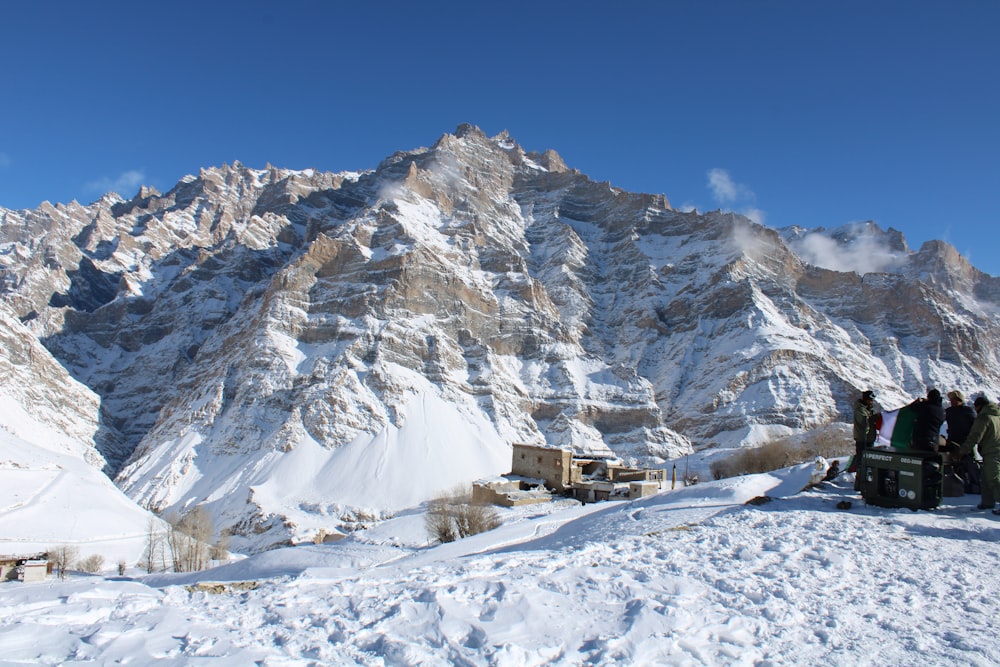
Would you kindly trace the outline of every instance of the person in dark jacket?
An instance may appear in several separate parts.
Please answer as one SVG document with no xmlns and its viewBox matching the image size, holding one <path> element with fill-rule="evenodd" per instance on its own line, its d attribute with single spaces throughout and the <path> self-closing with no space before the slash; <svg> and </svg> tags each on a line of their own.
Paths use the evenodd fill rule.
<svg viewBox="0 0 1000 667">
<path fill-rule="evenodd" d="M 964 402 L 964 394 L 958 390 L 953 390 L 946 393 L 951 406 L 945 409 L 947 428 L 947 440 L 950 447 L 960 446 L 968 436 L 977 415 L 974 408 Z M 954 468 L 963 479 L 965 493 L 974 494 L 981 492 L 980 466 L 974 451 L 964 455 Z"/>
<path fill-rule="evenodd" d="M 853 409 L 853 437 L 855 441 L 856 452 L 846 472 L 855 473 L 860 465 L 862 453 L 866 447 L 871 447 L 875 442 L 877 435 L 876 418 L 881 413 L 875 401 L 875 391 L 867 390 L 861 393 L 861 397 L 854 402 Z"/>
<path fill-rule="evenodd" d="M 926 398 L 920 398 L 910 404 L 916 415 L 911 442 L 911 448 L 919 450 L 936 452 L 939 446 L 941 425 L 945 422 L 946 415 L 940 392 L 933 388 L 928 390 Z"/>
</svg>

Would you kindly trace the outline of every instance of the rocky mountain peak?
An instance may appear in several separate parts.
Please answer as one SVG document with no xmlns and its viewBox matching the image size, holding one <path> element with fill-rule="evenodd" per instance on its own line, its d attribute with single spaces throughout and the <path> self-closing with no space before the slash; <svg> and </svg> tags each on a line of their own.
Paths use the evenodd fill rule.
<svg viewBox="0 0 1000 667">
<path fill-rule="evenodd" d="M 460 139 L 473 138 L 479 140 L 486 140 L 487 137 L 483 131 L 477 126 L 467 123 L 461 123 L 456 129 L 453 136 L 454 136 Z"/>
</svg>

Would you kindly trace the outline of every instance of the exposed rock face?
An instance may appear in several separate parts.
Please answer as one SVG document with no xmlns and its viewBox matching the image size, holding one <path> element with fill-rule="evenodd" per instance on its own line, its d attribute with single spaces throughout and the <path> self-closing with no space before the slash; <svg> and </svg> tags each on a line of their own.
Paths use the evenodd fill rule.
<svg viewBox="0 0 1000 667">
<path fill-rule="evenodd" d="M 861 274 L 804 263 L 809 231 L 769 230 L 733 214 L 675 212 L 664 197 L 623 192 L 568 168 L 555 152 L 527 153 L 505 134 L 490 138 L 469 125 L 426 149 L 396 153 L 370 173 L 332 174 L 226 166 L 186 178 L 165 195 L 146 188 L 128 202 L 111 195 L 86 207 L 75 203 L 16 212 L 0 210 L 0 297 L 67 369 L 100 396 L 104 417 L 93 438 L 128 494 L 159 511 L 204 502 L 255 549 L 298 535 L 306 519 L 280 509 L 293 500 L 313 514 L 341 513 L 334 475 L 309 498 L 270 500 L 266 491 L 279 461 L 315 446 L 318 458 L 407 425 L 421 396 L 435 396 L 485 440 L 468 448 L 515 442 L 568 446 L 587 453 L 614 452 L 634 462 L 662 460 L 700 447 L 741 445 L 847 418 L 858 389 L 876 387 L 889 408 L 909 401 L 930 385 L 996 392 L 999 282 L 968 265 L 950 246 L 935 241 L 912 253 L 899 233 L 867 228 L 892 255 L 886 272 Z M 859 232 L 848 228 L 827 236 L 848 248 Z M 371 507 L 384 508 L 373 489 Z"/>
<path fill-rule="evenodd" d="M 47 447 L 53 451 L 77 455 L 96 468 L 109 472 L 104 458 L 92 444 L 99 439 L 118 445 L 118 434 L 106 432 L 102 424 L 100 398 L 93 392 L 72 378 L 63 366 L 41 345 L 37 339 L 10 311 L 5 304 L 0 303 L 0 372 L 3 382 L 0 386 L 0 409 L 5 413 L 1 428 L 26 441 L 47 440 Z M 47 433 L 38 433 L 39 427 L 48 429 Z"/>
</svg>

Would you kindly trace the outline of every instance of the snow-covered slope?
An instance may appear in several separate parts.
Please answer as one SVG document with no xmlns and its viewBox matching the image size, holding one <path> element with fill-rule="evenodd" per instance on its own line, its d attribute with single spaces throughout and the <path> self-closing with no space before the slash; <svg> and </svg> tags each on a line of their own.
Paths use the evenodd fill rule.
<svg viewBox="0 0 1000 667">
<path fill-rule="evenodd" d="M 402 426 L 386 425 L 379 433 L 361 435 L 339 448 L 322 447 L 303 429 L 299 440 L 287 443 L 286 449 L 262 457 L 252 466 L 245 466 L 245 459 L 216 452 L 196 434 L 162 442 L 157 449 L 127 468 L 131 492 L 156 507 L 186 507 L 192 502 L 202 500 L 227 524 L 247 523 L 247 508 L 263 508 L 284 520 L 270 536 L 266 531 L 250 544 L 254 551 L 274 546 L 276 541 L 310 542 L 320 533 L 332 534 L 385 517 L 456 489 L 468 488 L 471 481 L 510 469 L 511 447 L 498 436 L 487 421 L 474 415 L 462 415 L 456 408 L 430 393 L 416 398 L 402 408 Z M 168 474 L 176 476 L 177 484 L 163 484 L 164 462 L 169 462 Z M 262 526 L 274 518 L 260 516 Z"/>
<path fill-rule="evenodd" d="M 149 520 L 160 521 L 121 492 L 104 472 L 105 460 L 92 444 L 102 427 L 99 397 L 71 377 L 23 325 L 0 302 L 0 375 L 6 380 L 0 384 L 0 554 L 24 554 L 64 545 L 76 547 L 82 557 L 98 553 L 109 562 L 120 558 L 133 564 L 142 552 Z"/>
<path fill-rule="evenodd" d="M 856 251 L 863 236 L 891 250 L 879 273 L 838 270 L 816 251 L 816 232 L 766 229 L 734 214 L 673 211 L 665 197 L 625 192 L 573 171 L 553 152 L 529 153 L 504 133 L 493 138 L 464 125 L 430 147 L 393 154 L 371 172 L 334 174 L 228 165 L 187 177 L 165 195 L 147 188 L 128 201 L 111 194 L 92 204 L 45 205 L 33 211 L 0 211 L 0 300 L 70 374 L 101 398 L 97 432 L 65 424 L 93 444 L 128 495 L 159 513 L 205 504 L 222 527 L 235 531 L 234 548 L 252 550 L 300 539 L 369 513 L 388 514 L 463 478 L 506 472 L 505 448 L 513 442 L 547 444 L 654 465 L 693 450 L 749 445 L 846 419 L 859 389 L 876 388 L 886 407 L 897 407 L 934 386 L 995 393 L 1000 387 L 1000 282 L 970 267 L 948 245 L 934 241 L 913 253 L 899 234 L 868 226 L 829 234 L 830 247 Z M 404 467 L 418 483 L 398 481 Z"/>
<path fill-rule="evenodd" d="M 0 641 L 6 661 L 46 665 L 70 662 L 242 665 L 251 664 L 394 665 L 447 664 L 510 666 L 537 665 L 927 665 L 991 665 L 1000 662 L 994 619 L 1000 583 L 982 572 L 996 563 L 995 542 L 1000 522 L 970 509 L 976 498 L 953 499 L 933 513 L 863 507 L 850 489 L 850 478 L 797 493 L 812 472 L 809 466 L 703 484 L 635 501 L 505 511 L 504 527 L 446 545 L 427 547 L 420 513 L 407 514 L 333 544 L 276 550 L 198 575 L 158 575 L 132 580 L 81 577 L 62 582 L 0 585 Z M 755 507 L 743 503 L 764 494 L 775 500 Z M 834 507 L 846 498 L 856 504 L 845 512 Z M 185 588 L 197 582 L 218 584 L 203 590 Z"/>
<path fill-rule="evenodd" d="M 131 565 L 137 563 L 143 553 L 151 520 L 159 531 L 161 521 L 122 493 L 100 469 L 88 463 L 79 453 L 51 446 L 61 438 L 58 433 L 33 423 L 17 404 L 0 399 L 0 408 L 5 418 L 32 432 L 35 438 L 30 442 L 0 430 L 0 554 L 17 555 L 46 551 L 53 547 L 69 546 L 75 548 L 81 558 L 99 554 L 108 565 L 120 561 Z"/>
</svg>

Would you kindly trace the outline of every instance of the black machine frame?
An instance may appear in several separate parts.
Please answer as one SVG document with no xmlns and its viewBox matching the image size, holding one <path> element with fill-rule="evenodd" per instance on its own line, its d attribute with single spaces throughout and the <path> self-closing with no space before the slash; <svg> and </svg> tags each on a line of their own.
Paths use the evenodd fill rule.
<svg viewBox="0 0 1000 667">
<path fill-rule="evenodd" d="M 918 509 L 932 509 L 940 505 L 943 495 L 944 464 L 941 454 L 910 449 L 880 448 L 866 448 L 862 454 L 861 464 L 858 468 L 858 489 L 866 503 L 879 506 Z"/>
</svg>

